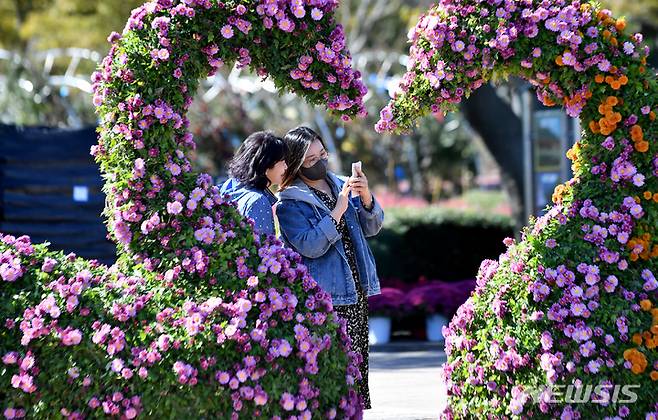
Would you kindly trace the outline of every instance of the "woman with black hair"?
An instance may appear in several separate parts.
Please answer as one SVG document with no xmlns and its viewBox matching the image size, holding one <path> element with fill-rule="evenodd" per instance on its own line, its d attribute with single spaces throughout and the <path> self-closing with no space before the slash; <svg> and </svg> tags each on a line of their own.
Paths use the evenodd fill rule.
<svg viewBox="0 0 658 420">
<path fill-rule="evenodd" d="M 334 308 L 339 317 L 346 322 L 352 350 L 361 356 L 359 367 L 362 379 L 356 380 L 364 409 L 371 407 L 368 383 L 368 312 L 367 297 L 381 293 L 373 255 L 366 240 L 380 231 L 384 218 L 384 212 L 370 191 L 367 178 L 360 168 L 348 179 L 337 176 L 327 170 L 328 156 L 323 140 L 317 133 L 306 127 L 298 127 L 288 132 L 284 140 L 289 151 L 287 158 L 288 170 L 280 187 L 279 200 L 276 209 L 283 242 L 299 253 L 310 273 L 324 291 L 331 294 Z"/>
<path fill-rule="evenodd" d="M 287 168 L 285 160 L 287 148 L 282 139 L 269 132 L 262 131 L 251 134 L 241 145 L 229 165 L 229 179 L 222 185 L 220 193 L 227 196 L 236 203 L 238 209 L 241 214 L 254 220 L 254 227 L 258 233 L 275 235 L 275 226 L 272 206 L 278 201 L 269 188 L 272 185 L 280 185 Z"/>
</svg>

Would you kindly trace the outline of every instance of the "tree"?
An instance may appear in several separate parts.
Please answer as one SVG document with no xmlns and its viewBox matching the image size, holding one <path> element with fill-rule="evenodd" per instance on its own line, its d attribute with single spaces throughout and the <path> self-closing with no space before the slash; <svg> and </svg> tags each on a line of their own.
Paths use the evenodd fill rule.
<svg viewBox="0 0 658 420">
<path fill-rule="evenodd" d="M 0 46 L 6 48 L 17 49 L 23 51 L 27 46 L 29 38 L 23 32 L 26 23 L 32 14 L 42 11 L 52 4 L 54 0 L 14 0 L 0 3 Z"/>
<path fill-rule="evenodd" d="M 44 76 L 43 60 L 34 57 L 37 53 L 50 48 L 86 48 L 101 52 L 107 50 L 107 36 L 112 31 L 122 29 L 132 9 L 143 2 L 139 0 L 108 0 L 101 2 L 88 2 L 80 0 L 15 0 L 0 4 L 0 47 L 14 52 L 20 60 L 10 60 L 5 69 L 0 70 L 5 77 L 4 88 L 0 86 L 0 120 L 20 124 L 73 125 L 94 124 L 95 118 L 90 101 L 86 94 L 68 89 L 53 90 Z M 70 61 L 55 61 L 52 65 L 52 74 L 63 74 Z M 88 75 L 95 69 L 96 63 L 83 61 L 77 69 L 81 74 Z M 30 81 L 19 86 L 20 79 Z"/>
<path fill-rule="evenodd" d="M 0 7 L 0 46 L 24 52 L 28 48 L 35 50 L 52 48 L 81 47 L 103 52 L 108 49 L 106 39 L 111 31 L 121 31 L 132 9 L 142 4 L 143 0 L 104 0 L 100 2 L 92 2 L 80 0 L 14 0 Z"/>
</svg>

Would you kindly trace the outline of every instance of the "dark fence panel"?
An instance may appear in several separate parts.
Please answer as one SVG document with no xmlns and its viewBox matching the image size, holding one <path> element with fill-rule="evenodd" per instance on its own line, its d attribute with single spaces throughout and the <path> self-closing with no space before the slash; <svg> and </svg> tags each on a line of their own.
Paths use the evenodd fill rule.
<svg viewBox="0 0 658 420">
<path fill-rule="evenodd" d="M 86 258 L 94 258 L 105 263 L 113 263 L 115 256 L 115 246 L 105 238 L 107 233 L 101 215 L 106 195 L 101 191 L 102 180 L 97 166 L 89 152 L 91 147 L 97 141 L 94 127 L 76 130 L 36 127 L 18 127 L 0 124 L 0 232 L 17 236 L 25 234 L 30 236 L 35 243 L 47 241 L 51 243 L 51 248 L 75 253 Z"/>
</svg>

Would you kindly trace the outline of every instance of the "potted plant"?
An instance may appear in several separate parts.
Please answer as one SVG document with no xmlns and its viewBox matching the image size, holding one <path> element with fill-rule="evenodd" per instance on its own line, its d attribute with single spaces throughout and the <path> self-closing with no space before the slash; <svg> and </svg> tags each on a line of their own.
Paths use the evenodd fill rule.
<svg viewBox="0 0 658 420">
<path fill-rule="evenodd" d="M 385 287 L 381 289 L 381 294 L 373 296 L 369 298 L 369 344 L 384 344 L 390 342 L 391 328 L 391 319 L 399 315 L 403 310 L 405 295 L 400 289 Z"/>
<path fill-rule="evenodd" d="M 418 286 L 410 290 L 406 296 L 406 301 L 412 310 L 425 315 L 426 323 L 426 336 L 428 340 L 434 342 L 443 340 L 443 336 L 441 331 L 443 326 L 448 324 L 448 319 L 445 314 L 446 309 L 444 304 L 447 290 L 439 281 Z"/>
</svg>

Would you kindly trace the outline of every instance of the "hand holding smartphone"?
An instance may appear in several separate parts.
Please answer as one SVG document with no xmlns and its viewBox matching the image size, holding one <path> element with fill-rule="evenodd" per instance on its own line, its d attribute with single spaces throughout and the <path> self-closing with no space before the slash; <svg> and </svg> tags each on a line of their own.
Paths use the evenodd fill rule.
<svg viewBox="0 0 658 420">
<path fill-rule="evenodd" d="M 362 172 L 362 163 L 363 162 L 360 161 L 352 163 L 352 172 L 351 176 L 356 178 L 360 176 Z M 358 192 L 352 191 L 351 194 L 352 197 L 356 197 L 359 195 Z"/>
</svg>

